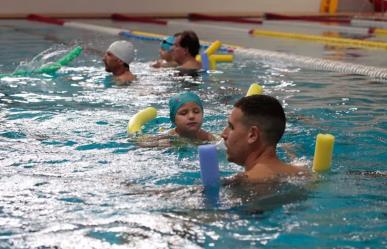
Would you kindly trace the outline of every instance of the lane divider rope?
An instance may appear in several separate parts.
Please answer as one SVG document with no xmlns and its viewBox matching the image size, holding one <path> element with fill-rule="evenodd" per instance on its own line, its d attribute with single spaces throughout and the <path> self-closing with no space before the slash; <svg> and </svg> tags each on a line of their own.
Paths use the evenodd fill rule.
<svg viewBox="0 0 387 249">
<path fill-rule="evenodd" d="M 308 69 L 318 70 L 322 70 L 338 72 L 349 74 L 356 74 L 369 76 L 375 78 L 387 79 L 387 68 L 383 68 L 350 63 L 310 57 L 278 52 L 256 49 L 245 49 L 239 48 L 235 50 L 235 56 L 246 56 L 259 59 L 270 61 L 279 61 L 283 63 L 300 67 Z"/>
<path fill-rule="evenodd" d="M 281 38 L 294 39 L 298 40 L 311 41 L 326 43 L 338 45 L 355 47 L 368 48 L 387 49 L 387 42 L 368 41 L 355 39 L 343 38 L 332 37 L 313 35 L 309 35 L 297 33 L 281 32 L 265 30 L 257 29 L 253 29 L 248 32 L 254 36 L 263 36 Z"/>
</svg>

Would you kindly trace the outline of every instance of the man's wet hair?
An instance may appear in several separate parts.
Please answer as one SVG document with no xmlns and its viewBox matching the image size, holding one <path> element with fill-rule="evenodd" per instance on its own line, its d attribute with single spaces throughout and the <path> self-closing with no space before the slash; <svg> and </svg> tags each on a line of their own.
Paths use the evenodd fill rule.
<svg viewBox="0 0 387 249">
<path fill-rule="evenodd" d="M 253 96 L 244 97 L 237 101 L 234 105 L 234 107 L 239 108 L 243 114 L 243 118 L 242 122 L 247 125 L 252 126 L 256 126 L 262 130 L 263 134 L 263 138 L 265 142 L 269 145 L 276 145 L 279 141 L 284 133 L 286 125 L 286 117 L 283 109 L 280 103 L 276 98 L 266 95 L 251 95 Z"/>
<path fill-rule="evenodd" d="M 200 48 L 200 44 L 199 39 L 195 32 L 193 31 L 185 31 L 176 34 L 181 37 L 179 45 L 184 48 L 188 49 L 189 53 L 194 57 L 199 53 Z"/>
</svg>

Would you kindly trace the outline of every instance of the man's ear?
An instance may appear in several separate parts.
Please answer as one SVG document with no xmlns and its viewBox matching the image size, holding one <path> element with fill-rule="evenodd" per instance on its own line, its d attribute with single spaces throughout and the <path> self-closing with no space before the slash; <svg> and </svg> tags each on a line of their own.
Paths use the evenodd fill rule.
<svg viewBox="0 0 387 249">
<path fill-rule="evenodd" d="M 260 129 L 256 126 L 252 126 L 249 128 L 248 139 L 248 143 L 250 143 L 250 144 L 255 142 L 258 141 L 261 135 L 261 133 Z"/>
</svg>

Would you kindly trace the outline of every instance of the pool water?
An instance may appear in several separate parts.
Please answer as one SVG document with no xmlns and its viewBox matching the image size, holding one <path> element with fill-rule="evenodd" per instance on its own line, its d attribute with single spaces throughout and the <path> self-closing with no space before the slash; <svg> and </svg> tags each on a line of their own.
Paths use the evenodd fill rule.
<svg viewBox="0 0 387 249">
<path fill-rule="evenodd" d="M 10 73 L 19 67 L 38 67 L 43 59 L 54 60 L 59 56 L 52 51 L 68 51 L 76 45 L 84 47 L 84 53 L 68 66 L 61 68 L 55 75 L 29 75 L 17 77 L 4 77 L 0 79 L 0 228 L 0 248 L 281 248 L 387 248 L 386 233 L 387 203 L 386 193 L 387 84 L 364 76 L 303 69 L 277 62 L 261 61 L 246 57 L 236 57 L 234 63 L 219 65 L 218 71 L 202 75 L 196 78 L 178 77 L 170 70 L 151 69 L 148 63 L 158 55 L 158 42 L 133 40 L 137 50 L 136 59 L 131 68 L 139 80 L 126 87 L 116 86 L 104 69 L 101 57 L 104 50 L 117 37 L 21 21 L 0 21 L 0 47 L 5 51 L 0 59 L 0 73 Z M 222 188 L 217 192 L 204 192 L 201 187 L 197 146 L 187 145 L 169 148 L 141 148 L 126 133 L 127 122 L 131 116 L 147 106 L 158 108 L 158 118 L 144 127 L 147 134 L 159 132 L 159 128 L 168 129 L 168 97 L 185 90 L 193 90 L 203 98 L 205 109 L 205 129 L 219 135 L 227 122 L 227 116 L 234 102 L 245 94 L 252 82 L 259 82 L 264 88 L 264 93 L 277 97 L 285 108 L 288 119 L 287 130 L 280 144 L 291 144 L 298 158 L 294 163 L 311 165 L 314 151 L 314 141 L 317 133 L 330 133 L 336 136 L 332 169 L 329 173 L 315 176 L 313 181 L 284 184 L 275 189 L 269 186 L 261 186 L 258 193 L 247 189 Z M 224 154 L 219 154 L 221 176 L 227 176 L 243 171 L 241 167 L 227 162 Z M 283 161 L 291 161 L 281 146 L 278 153 Z"/>
</svg>

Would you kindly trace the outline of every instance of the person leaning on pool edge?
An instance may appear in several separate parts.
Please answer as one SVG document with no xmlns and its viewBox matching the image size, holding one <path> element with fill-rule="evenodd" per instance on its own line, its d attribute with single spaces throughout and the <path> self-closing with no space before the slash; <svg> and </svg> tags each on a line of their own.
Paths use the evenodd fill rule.
<svg viewBox="0 0 387 249">
<path fill-rule="evenodd" d="M 308 175 L 308 173 L 304 168 L 286 164 L 279 159 L 276 152 L 277 145 L 285 130 L 286 123 L 286 119 L 284 111 L 278 100 L 270 96 L 264 95 L 251 95 L 253 96 L 244 97 L 236 102 L 228 119 L 228 124 L 221 135 L 227 149 L 227 159 L 231 162 L 244 166 L 244 172 L 236 175 L 226 181 L 225 184 L 229 184 L 241 182 L 254 183 L 278 181 L 282 178 L 287 177 Z"/>
</svg>

